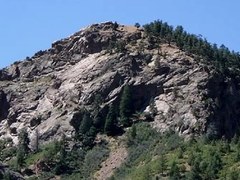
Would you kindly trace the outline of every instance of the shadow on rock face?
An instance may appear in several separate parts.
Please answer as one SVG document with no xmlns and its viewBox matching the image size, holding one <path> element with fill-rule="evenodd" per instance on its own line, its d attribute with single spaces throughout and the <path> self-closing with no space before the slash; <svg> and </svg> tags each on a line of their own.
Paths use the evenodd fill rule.
<svg viewBox="0 0 240 180">
<path fill-rule="evenodd" d="M 7 96 L 4 91 L 0 90 L 0 120 L 2 120 L 6 118 L 7 118 L 9 111 L 9 107 L 10 107 L 9 103 L 7 99 Z"/>
<path fill-rule="evenodd" d="M 150 103 L 151 99 L 156 97 L 158 95 L 163 93 L 164 92 L 162 87 L 159 87 L 155 84 L 147 84 L 149 85 L 144 84 L 140 84 L 132 87 L 132 99 L 134 103 L 133 102 L 134 110 L 136 111 L 140 111 L 145 109 Z"/>
</svg>

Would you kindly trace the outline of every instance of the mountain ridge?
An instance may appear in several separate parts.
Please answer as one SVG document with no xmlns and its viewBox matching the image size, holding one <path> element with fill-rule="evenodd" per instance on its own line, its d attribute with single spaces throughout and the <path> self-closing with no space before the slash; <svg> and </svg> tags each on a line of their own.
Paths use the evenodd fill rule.
<svg viewBox="0 0 240 180">
<path fill-rule="evenodd" d="M 202 99 L 211 98 L 207 100 L 211 101 L 212 104 L 212 97 L 203 97 L 208 96 L 209 93 L 216 96 L 217 93 L 215 88 L 218 87 L 221 90 L 221 83 L 224 83 L 224 76 L 214 70 L 214 66 L 206 65 L 203 60 L 199 60 L 199 57 L 195 55 L 188 55 L 188 53 L 178 48 L 174 43 L 165 42 L 163 41 L 152 47 L 154 44 L 151 41 L 156 44 L 155 40 L 152 40 L 151 37 L 146 35 L 147 27 L 144 29 L 141 28 L 119 25 L 117 23 L 107 22 L 102 24 L 95 24 L 86 28 L 64 39 L 57 41 L 52 44 L 52 48 L 44 51 L 37 52 L 33 57 L 28 58 L 25 61 L 14 63 L 13 65 L 0 71 L 0 79 L 1 79 L 1 134 L 5 133 L 11 136 L 13 135 L 16 143 L 17 131 L 27 125 L 28 129 L 35 129 L 39 125 L 41 130 L 47 127 L 51 127 L 50 130 L 45 132 L 47 138 L 51 132 L 57 132 L 61 126 L 73 132 L 66 134 L 74 133 L 74 128 L 70 125 L 71 120 L 65 121 L 59 120 L 63 125 L 55 125 L 52 127 L 49 125 L 56 121 L 53 119 L 60 118 L 74 119 L 74 109 L 79 109 L 80 106 L 87 106 L 93 102 L 94 96 L 99 93 L 105 101 L 104 103 L 105 109 L 103 108 L 102 111 L 105 111 L 106 116 L 106 105 L 115 101 L 116 98 L 119 99 L 123 86 L 127 84 L 132 86 L 135 95 L 139 95 L 133 99 L 140 101 L 138 103 L 135 103 L 135 110 L 146 110 L 147 112 L 149 108 L 147 105 L 151 98 L 155 98 L 155 106 L 157 106 L 158 119 L 164 115 L 163 121 L 166 122 L 153 121 L 154 127 L 158 127 L 159 130 L 166 129 L 168 118 L 177 119 L 175 123 L 183 126 L 173 128 L 174 131 L 182 132 L 183 134 L 191 134 L 189 131 L 195 131 L 201 134 L 204 132 L 207 132 L 207 127 L 212 120 L 206 120 L 207 118 L 211 119 L 208 110 L 202 102 Z M 56 114 L 49 110 L 58 105 L 60 109 L 65 109 L 61 107 L 70 107 L 57 113 L 57 110 L 54 110 Z M 189 98 L 194 91 L 196 91 L 191 100 L 184 101 L 179 100 L 181 98 L 181 93 L 183 93 L 182 97 L 183 99 Z M 197 130 L 194 126 L 189 129 L 189 126 L 192 123 L 199 123 L 198 126 L 201 127 Z M 230 80 L 229 84 L 227 86 L 235 86 L 233 81 Z M 180 102 L 179 104 L 174 100 L 176 97 Z M 183 129 L 188 129 L 187 133 L 183 133 Z M 195 112 L 187 112 L 189 108 Z M 59 99 L 63 98 L 62 102 L 59 104 Z M 3 130 L 3 127 L 7 127 L 8 130 Z M 231 132 L 227 136 L 233 136 Z M 188 101 L 193 101 L 193 104 L 189 103 Z M 28 102 L 28 99 L 32 99 L 31 102 Z M 170 105 L 167 102 L 174 102 Z M 84 87 L 80 85 L 85 83 Z M 144 90 L 141 93 L 139 89 Z M 183 104 L 189 104 L 185 107 Z M 183 118 L 180 123 L 179 119 Z M 119 63 L 115 59 L 119 59 Z M 236 87 L 228 87 L 236 89 Z M 60 94 L 56 97 L 55 94 Z M 220 95 L 214 98 L 219 98 Z M 193 86 L 191 90 L 189 87 Z M 195 98 L 200 95 L 201 97 Z M 45 121 L 50 118 L 51 120 Z M 106 87 L 102 89 L 100 87 Z M 31 92 L 31 88 L 34 90 Z M 202 91 L 199 95 L 199 91 Z M 192 128 L 196 130 L 190 130 Z M 181 118 L 178 117 L 183 115 Z M 109 82 L 106 81 L 107 78 Z M 201 89 L 203 87 L 203 91 Z"/>
<path fill-rule="evenodd" d="M 48 167 L 54 167 L 55 176 L 70 171 L 79 166 L 73 164 L 76 159 L 71 161 L 67 158 L 80 158 L 79 163 L 87 167 L 79 174 L 86 177 L 97 170 L 101 174 L 98 178 L 103 178 L 104 173 L 113 175 L 114 166 L 100 169 L 101 163 L 109 165 L 114 160 L 119 168 L 128 159 L 133 151 L 125 152 L 132 146 L 138 145 L 135 137 L 148 139 L 149 143 L 154 143 L 154 139 L 150 139 L 148 133 L 160 138 L 155 131 L 161 134 L 175 133 L 186 139 L 192 139 L 202 137 L 210 140 L 219 138 L 230 139 L 239 134 L 240 91 L 239 54 L 228 50 L 224 45 L 219 48 L 196 36 L 185 32 L 181 26 L 174 28 L 161 21 L 155 21 L 142 27 L 136 26 L 126 26 L 111 22 L 90 25 L 68 37 L 53 43 L 51 48 L 37 53 L 33 56 L 0 70 L 0 136 L 4 157 L 0 156 L 1 160 L 7 163 L 17 160 L 17 170 L 26 177 L 29 170 L 31 175 L 50 171 Z M 111 143 L 108 137 L 116 138 L 116 148 L 119 143 L 127 159 L 114 158 L 115 151 L 111 151 Z M 99 161 L 92 166 L 86 162 L 88 157 L 91 161 L 91 153 L 97 156 Z M 118 140 L 118 136 L 128 138 L 127 143 Z M 134 132 L 134 128 L 143 130 L 142 134 L 138 132 Z M 9 156 L 6 151 L 15 153 L 14 157 Z M 25 150 L 21 161 L 21 155 L 20 150 Z M 25 161 L 29 165 L 22 170 Z M 19 148 L 18 151 L 13 149 L 17 144 Z"/>
</svg>

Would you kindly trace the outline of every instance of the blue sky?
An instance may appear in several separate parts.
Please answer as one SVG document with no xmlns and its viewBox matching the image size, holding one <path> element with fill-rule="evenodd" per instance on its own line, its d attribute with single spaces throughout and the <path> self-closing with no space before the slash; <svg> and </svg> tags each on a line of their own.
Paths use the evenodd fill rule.
<svg viewBox="0 0 240 180">
<path fill-rule="evenodd" d="M 123 24 L 134 24 L 137 22 L 144 24 L 157 19 L 165 21 L 174 26 L 181 25 L 189 32 L 202 35 L 208 39 L 211 43 L 224 44 L 232 50 L 239 51 L 240 38 L 239 34 L 240 30 L 240 13 L 239 9 L 240 5 L 240 0 L 148 0 L 123 0 L 119 1 L 107 0 L 87 0 L 89 1 L 74 0 L 0 0 L 0 68 L 7 66 L 15 61 L 24 59 L 27 56 L 32 56 L 35 52 L 49 48 L 52 42 L 70 35 L 84 27 L 93 23 L 97 23 L 107 21 L 116 21 Z"/>
</svg>

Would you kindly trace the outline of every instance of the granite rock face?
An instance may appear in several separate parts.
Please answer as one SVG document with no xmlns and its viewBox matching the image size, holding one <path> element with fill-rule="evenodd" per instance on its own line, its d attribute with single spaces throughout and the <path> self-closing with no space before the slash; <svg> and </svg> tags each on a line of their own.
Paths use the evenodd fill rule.
<svg viewBox="0 0 240 180">
<path fill-rule="evenodd" d="M 104 116 L 104 109 L 110 102 L 119 101 L 124 85 L 128 84 L 132 90 L 135 111 L 152 113 L 151 104 L 155 105 L 156 115 L 151 124 L 160 131 L 171 129 L 186 137 L 193 134 L 198 135 L 205 133 L 215 136 L 227 135 L 232 136 L 239 121 L 240 96 L 234 81 L 226 78 L 216 72 L 213 67 L 178 49 L 175 45 L 161 44 L 161 50 L 164 55 L 158 53 L 159 49 L 152 47 L 144 33 L 143 29 L 129 26 L 117 26 L 113 23 L 107 22 L 90 26 L 66 38 L 53 43 L 50 49 L 37 52 L 34 56 L 0 70 L 0 137 L 10 137 L 17 144 L 17 134 L 22 128 L 26 128 L 31 136 L 38 130 L 41 141 L 48 141 L 59 138 L 63 131 L 67 136 L 71 136 L 75 133 L 71 123 L 83 106 L 90 111 L 94 111 L 93 103 L 95 96 L 100 95 L 104 101 L 100 104 Z"/>
</svg>

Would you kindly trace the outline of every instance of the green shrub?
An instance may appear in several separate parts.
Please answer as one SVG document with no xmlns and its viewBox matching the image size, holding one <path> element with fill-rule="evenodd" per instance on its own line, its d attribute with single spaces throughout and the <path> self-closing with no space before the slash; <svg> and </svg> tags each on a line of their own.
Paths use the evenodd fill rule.
<svg viewBox="0 0 240 180">
<path fill-rule="evenodd" d="M 82 169 L 82 173 L 84 177 L 92 177 L 93 173 L 100 168 L 101 163 L 108 157 L 109 153 L 109 152 L 108 148 L 104 145 L 98 145 L 100 146 L 96 146 L 92 149 L 88 151 L 86 155 L 81 169 Z"/>
</svg>

